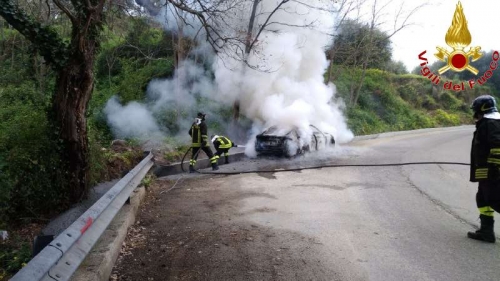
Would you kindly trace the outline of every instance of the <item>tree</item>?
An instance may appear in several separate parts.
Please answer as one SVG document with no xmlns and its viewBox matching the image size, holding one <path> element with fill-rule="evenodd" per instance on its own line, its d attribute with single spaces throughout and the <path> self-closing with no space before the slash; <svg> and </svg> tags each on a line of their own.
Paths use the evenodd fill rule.
<svg viewBox="0 0 500 281">
<path fill-rule="evenodd" d="M 413 15 L 427 4 L 426 3 L 416 6 L 409 10 L 404 10 L 407 6 L 405 2 L 401 3 L 394 16 L 393 27 L 391 31 L 385 31 L 381 29 L 381 25 L 385 23 L 386 11 L 393 0 L 388 1 L 381 5 L 378 0 L 373 0 L 366 25 L 366 30 L 363 34 L 360 44 L 354 45 L 355 49 L 353 52 L 355 59 L 353 63 L 362 71 L 359 77 L 351 80 L 349 99 L 349 106 L 356 106 L 363 83 L 367 69 L 372 65 L 374 60 L 380 59 L 373 55 L 382 46 L 388 42 L 390 42 L 390 38 L 412 24 L 410 20 Z M 353 20 L 358 23 L 361 19 L 360 12 L 362 5 L 356 5 L 358 13 Z M 336 54 L 331 54 L 332 58 Z M 380 32 L 382 30 L 382 36 Z"/>
<path fill-rule="evenodd" d="M 392 54 L 391 42 L 387 37 L 386 33 L 377 28 L 373 29 L 373 35 L 374 39 L 372 44 L 369 44 L 368 40 L 370 31 L 369 25 L 352 20 L 347 20 L 339 26 L 340 32 L 336 37 L 333 46 L 327 52 L 334 55 L 331 59 L 333 64 L 357 67 L 364 58 L 366 52 L 373 54 L 368 63 L 368 68 L 379 68 L 381 69 L 390 61 Z"/>
<path fill-rule="evenodd" d="M 52 97 L 52 109 L 49 113 L 49 119 L 61 143 L 61 159 L 67 166 L 67 183 L 70 190 L 70 201 L 75 202 L 84 197 L 88 188 L 89 180 L 89 154 L 87 132 L 86 111 L 92 92 L 94 84 L 94 62 L 96 53 L 99 47 L 99 36 L 103 25 L 105 0 L 74 0 L 68 1 L 52 0 L 53 4 L 58 7 L 71 23 L 71 33 L 69 43 L 50 26 L 43 25 L 40 21 L 28 15 L 27 11 L 21 7 L 13 0 L 0 0 L 0 16 L 27 39 L 56 73 L 56 80 L 55 91 Z"/>
<path fill-rule="evenodd" d="M 176 11 L 184 11 L 183 15 L 176 13 L 186 26 L 194 27 L 201 32 L 197 33 L 205 36 L 206 41 L 220 58 L 242 63 L 243 67 L 237 67 L 240 71 L 244 72 L 250 69 L 267 72 L 273 71 L 264 64 L 258 47 L 262 40 L 261 36 L 267 32 L 280 32 L 278 27 L 291 26 L 286 22 L 277 21 L 276 15 L 280 13 L 297 13 L 294 9 L 288 10 L 290 7 L 289 3 L 310 9 L 320 9 L 335 12 L 333 5 L 335 1 L 326 1 L 322 7 L 316 7 L 304 1 L 292 0 L 265 1 L 261 0 L 220 0 L 216 1 L 210 0 L 166 0 L 166 5 Z M 240 114 L 240 101 L 236 100 L 233 105 L 233 121 L 237 122 Z M 314 28 L 315 21 L 313 20 L 293 27 Z M 342 4 L 352 0 L 341 0 Z"/>
<path fill-rule="evenodd" d="M 384 68 L 383 69 L 396 74 L 407 74 L 408 72 L 408 71 L 405 65 L 402 61 L 396 61 L 390 60 L 392 61 L 387 62 Z"/>
</svg>

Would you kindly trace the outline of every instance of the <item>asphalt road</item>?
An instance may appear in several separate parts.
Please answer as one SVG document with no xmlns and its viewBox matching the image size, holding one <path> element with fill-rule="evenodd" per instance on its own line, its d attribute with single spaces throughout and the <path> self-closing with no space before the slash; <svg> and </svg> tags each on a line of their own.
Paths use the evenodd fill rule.
<svg viewBox="0 0 500 281">
<path fill-rule="evenodd" d="M 324 168 L 293 172 L 259 173 L 225 176 L 212 175 L 175 177 L 161 181 L 162 186 L 148 201 L 139 215 L 140 222 L 133 229 L 114 271 L 114 280 L 322 280 L 432 280 L 441 281 L 500 280 L 500 244 L 486 244 L 466 238 L 466 233 L 479 223 L 475 200 L 476 184 L 468 182 L 468 166 L 427 165 L 423 166 Z M 350 163 L 362 164 L 428 161 L 468 162 L 473 127 L 463 127 L 452 130 L 405 135 L 354 142 L 329 152 L 286 161 L 271 159 L 254 160 L 222 166 L 222 171 L 233 171 L 259 169 L 278 169 L 284 167 L 303 167 L 325 163 Z M 495 231 L 500 235 L 500 229 L 498 224 Z"/>
</svg>

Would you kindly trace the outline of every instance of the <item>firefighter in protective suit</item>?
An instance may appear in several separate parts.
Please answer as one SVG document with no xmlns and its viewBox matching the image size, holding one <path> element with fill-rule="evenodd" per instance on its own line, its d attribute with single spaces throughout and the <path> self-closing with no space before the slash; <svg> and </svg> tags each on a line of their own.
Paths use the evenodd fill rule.
<svg viewBox="0 0 500 281">
<path fill-rule="evenodd" d="M 195 166 L 200 149 L 202 149 L 206 154 L 210 161 L 212 166 L 212 170 L 218 170 L 217 157 L 213 155 L 212 151 L 208 142 L 207 126 L 205 122 L 205 114 L 200 112 L 189 130 L 189 134 L 192 139 L 192 154 L 189 169 L 190 173 L 195 172 L 194 166 Z"/>
<path fill-rule="evenodd" d="M 476 195 L 476 202 L 479 210 L 481 226 L 476 232 L 468 232 L 468 237 L 474 239 L 492 243 L 495 243 L 494 224 L 494 211 L 500 212 L 500 118 L 494 97 L 487 95 L 483 95 L 476 98 L 472 103 L 471 108 L 474 112 L 474 118 L 476 122 L 476 130 L 473 137 L 471 152 L 470 181 L 474 182 L 478 182 L 478 191 Z"/>
<path fill-rule="evenodd" d="M 229 164 L 229 152 L 230 148 L 235 147 L 237 147 L 237 145 L 233 143 L 230 139 L 224 136 L 215 135 L 211 135 L 211 140 L 216 150 L 215 156 L 216 156 L 218 161 L 220 156 L 224 155 L 225 159 L 225 164 Z"/>
</svg>

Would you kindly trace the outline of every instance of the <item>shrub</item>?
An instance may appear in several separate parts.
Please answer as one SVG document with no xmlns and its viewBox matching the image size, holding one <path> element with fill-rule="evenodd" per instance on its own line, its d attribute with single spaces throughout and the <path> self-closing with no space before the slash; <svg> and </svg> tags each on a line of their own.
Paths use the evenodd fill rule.
<svg viewBox="0 0 500 281">
<path fill-rule="evenodd" d="M 28 263 L 31 258 L 31 247 L 27 242 L 19 243 L 20 245 L 16 247 L 9 245 L 2 245 L 0 241 L 0 280 L 5 280 L 8 276 L 16 273 L 17 271 Z"/>
<path fill-rule="evenodd" d="M 65 170 L 63 164 L 59 158 L 60 149 L 53 129 L 49 126 L 45 110 L 44 100 L 38 100 L 41 94 L 33 90 L 29 91 L 26 89 L 22 94 L 20 100 L 9 99 L 11 92 L 0 96 L 0 122 L 0 168 L 2 185 L 0 185 L 0 225 L 16 218 L 38 218 L 42 215 L 55 212 L 67 206 L 68 190 L 64 189 L 64 183 L 62 174 Z"/>
<path fill-rule="evenodd" d="M 448 92 L 443 92 L 440 97 L 441 108 L 449 110 L 458 110 L 463 107 L 461 106 L 465 103 L 455 97 L 452 93 Z"/>
<path fill-rule="evenodd" d="M 434 117 L 435 121 L 441 125 L 448 126 L 455 126 L 460 124 L 460 118 L 457 114 L 449 113 L 441 109 L 439 109 L 434 112 Z"/>
</svg>

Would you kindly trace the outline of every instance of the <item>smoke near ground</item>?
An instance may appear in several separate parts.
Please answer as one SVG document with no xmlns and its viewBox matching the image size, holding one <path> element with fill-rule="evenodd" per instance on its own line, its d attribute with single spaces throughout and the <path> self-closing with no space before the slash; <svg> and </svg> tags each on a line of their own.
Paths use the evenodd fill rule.
<svg viewBox="0 0 500 281">
<path fill-rule="evenodd" d="M 216 122 L 225 126 L 219 126 L 219 130 L 227 130 L 227 125 L 231 122 L 229 114 L 221 116 L 220 112 L 231 108 L 235 101 L 240 101 L 241 114 L 253 122 L 247 133 L 247 155 L 255 155 L 253 143 L 256 135 L 271 126 L 278 126 L 284 133 L 293 128 L 298 128 L 306 138 L 310 133 L 310 125 L 314 125 L 320 129 L 333 135 L 337 143 L 343 143 L 352 139 L 353 134 L 347 127 L 343 111 L 343 102 L 336 97 L 334 84 L 324 84 L 324 74 L 328 64 L 324 51 L 332 42 L 331 32 L 334 28 L 335 16 L 323 9 L 314 9 L 310 7 L 331 8 L 326 6 L 329 1 L 307 1 L 307 6 L 295 1 L 286 2 L 271 20 L 275 23 L 262 32 L 254 49 L 247 58 L 250 68 L 242 62 L 240 57 L 232 55 L 236 49 L 227 49 L 214 58 L 210 71 L 189 59 L 184 62 L 172 79 L 152 81 L 148 87 L 148 104 L 140 106 L 136 103 L 118 107 L 115 100 L 110 100 L 106 109 L 110 125 L 117 134 L 132 136 L 153 134 L 156 128 L 167 134 L 173 133 L 163 128 L 155 127 L 152 117 L 158 119 L 162 113 L 174 111 L 176 127 L 181 134 L 189 128 L 197 111 L 208 112 L 208 122 Z M 224 30 L 226 35 L 247 29 L 249 16 L 251 7 L 247 2 L 243 9 L 227 17 L 231 29 Z M 267 14 L 276 8 L 276 0 L 262 0 L 255 26 L 263 25 Z M 176 30 L 175 16 L 165 10 L 158 15 L 163 15 L 162 23 L 169 29 Z M 134 121 L 119 122 L 117 116 L 135 116 L 139 118 Z M 198 52 L 202 49 L 206 50 L 206 44 L 202 42 Z M 230 131 L 212 133 L 231 135 Z M 149 115 L 143 111 L 150 111 Z"/>
<path fill-rule="evenodd" d="M 137 102 L 131 102 L 124 106 L 121 105 L 117 97 L 115 96 L 108 101 L 104 109 L 108 119 L 108 123 L 111 127 L 113 132 L 116 137 L 121 138 L 133 137 L 140 138 L 151 138 L 162 137 L 163 133 L 161 132 L 156 120 L 145 105 Z"/>
<path fill-rule="evenodd" d="M 179 141 L 189 141 L 188 131 L 198 111 L 203 111 L 212 123 L 220 124 L 221 132 L 214 132 L 222 135 L 226 129 L 225 123 L 227 122 L 220 114 L 224 107 L 223 103 L 215 102 L 212 98 L 216 93 L 210 72 L 189 60 L 185 60 L 179 67 L 171 79 L 155 79 L 150 82 L 147 88 L 145 102 L 141 103 L 136 101 L 123 105 L 119 101 L 118 97 L 112 97 L 107 103 L 104 111 L 107 116 L 107 120 L 115 136 L 119 138 L 134 138 L 143 141 L 152 140 L 156 143 L 162 142 L 167 137 L 175 138 Z"/>
</svg>

